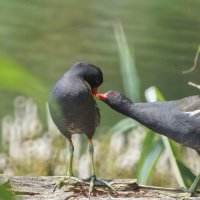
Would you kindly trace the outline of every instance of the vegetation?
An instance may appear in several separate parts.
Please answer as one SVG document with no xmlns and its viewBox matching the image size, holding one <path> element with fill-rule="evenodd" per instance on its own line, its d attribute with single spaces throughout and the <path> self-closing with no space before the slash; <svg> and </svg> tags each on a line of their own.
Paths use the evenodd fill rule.
<svg viewBox="0 0 200 200">
<path fill-rule="evenodd" d="M 104 178 L 111 178 L 115 177 L 122 178 L 137 178 L 140 184 L 151 184 L 167 186 L 177 186 L 175 179 L 179 186 L 189 186 L 195 177 L 194 173 L 186 166 L 182 160 L 185 150 L 178 145 L 164 137 L 154 133 L 150 130 L 146 129 L 131 119 L 124 119 L 118 123 L 111 129 L 107 133 L 99 134 L 99 136 L 95 141 L 95 154 L 97 169 L 97 173 Z M 67 165 L 66 161 L 67 155 L 64 139 L 58 132 L 51 119 L 47 109 L 47 132 L 43 133 L 42 127 L 39 118 L 36 104 L 29 98 L 21 97 L 17 97 L 15 101 L 15 116 L 5 117 L 2 122 L 2 140 L 4 156 L 0 158 L 5 160 L 4 167 L 0 166 L 1 173 L 20 175 L 62 175 L 66 173 Z M 85 178 L 88 177 L 90 172 L 89 157 L 86 146 L 78 135 L 73 137 L 75 145 L 75 170 L 79 177 Z M 147 101 L 152 101 L 152 99 L 160 101 L 164 100 L 163 96 L 156 87 L 152 87 L 147 90 L 145 94 Z M 129 70 L 132 66 L 133 62 L 126 62 L 129 64 L 121 70 Z M 118 34 L 119 41 L 123 33 L 122 28 Z M 170 179 L 165 179 L 168 173 L 172 175 Z M 127 43 L 123 43 L 123 48 L 128 48 Z M 195 157 L 195 153 L 191 149 L 190 153 Z M 167 155 L 167 158 L 163 162 L 162 158 Z M 34 79 L 36 85 L 39 84 L 36 79 Z M 21 74 L 22 70 L 19 70 L 17 74 Z M 195 167 L 191 166 L 194 172 Z M 119 58 L 123 59 L 123 55 Z M 138 85 L 135 89 L 139 89 Z M 191 163 L 195 163 L 194 159 Z M 125 35 L 122 36 L 125 40 Z"/>
<path fill-rule="evenodd" d="M 175 142 L 169 139 L 164 136 L 158 136 L 150 130 L 147 130 L 146 136 L 143 142 L 143 147 L 141 155 L 138 163 L 137 174 L 138 181 L 142 184 L 147 184 L 149 178 L 155 166 L 162 154 L 165 148 L 168 155 L 169 161 L 177 181 L 180 187 L 187 187 L 191 184 L 195 177 L 193 173 L 185 166 L 183 162 L 180 161 L 179 156 L 179 151 L 176 146 Z M 128 90 L 125 90 L 128 96 L 131 96 L 132 90 L 139 90 L 138 84 L 139 80 L 137 75 L 135 63 L 130 61 L 135 60 L 131 57 L 129 48 L 121 25 L 116 30 L 117 39 L 120 55 L 122 65 L 121 70 L 122 68 L 123 74 L 122 72 L 124 83 L 125 81 L 124 87 Z M 163 101 L 165 100 L 163 96 L 159 90 L 156 87 L 152 87 L 147 90 L 145 94 L 147 101 Z M 195 63 L 196 65 L 199 51 L 199 47 L 195 59 Z M 133 75 L 131 74 L 135 74 L 133 78 L 126 78 Z M 136 72 L 134 73 L 130 73 L 132 68 L 132 72 Z"/>
<path fill-rule="evenodd" d="M 14 200 L 14 198 L 11 192 L 4 186 L 0 185 L 0 200 Z"/>
<path fill-rule="evenodd" d="M 14 116 L 6 116 L 2 122 L 2 150 L 0 172 L 3 173 L 19 175 L 62 175 L 66 173 L 66 164 L 67 153 L 64 139 L 58 132 L 54 126 L 50 118 L 47 109 L 47 116 L 44 104 L 48 95 L 48 88 L 42 80 L 30 73 L 22 66 L 6 54 L 1 52 L 0 55 L 0 90 L 9 90 L 15 93 L 20 93 L 27 97 L 17 97 L 15 103 Z M 151 184 L 167 186 L 181 186 L 188 187 L 194 179 L 199 166 L 197 154 L 193 151 L 181 147 L 165 137 L 158 135 L 143 127 L 133 120 L 127 119 L 123 119 L 108 131 L 100 130 L 103 134 L 100 134 L 95 141 L 95 155 L 98 174 L 104 178 L 137 178 L 139 183 L 144 184 Z M 114 26 L 114 30 L 118 47 L 121 66 L 121 73 L 126 95 L 135 100 L 141 100 L 141 81 L 136 68 L 136 59 L 132 54 L 130 49 L 121 24 L 117 22 Z M 86 146 L 79 136 L 74 136 L 75 144 L 75 163 L 74 163 L 76 174 L 84 178 L 89 176 L 89 159 Z M 164 101 L 164 97 L 156 87 L 152 87 L 144 93 L 148 102 L 153 100 Z M 42 130 L 42 123 L 39 118 L 37 107 L 33 100 L 38 104 L 40 110 L 47 119 L 47 131 Z M 12 196 L 4 187 L 0 187 L 0 198 L 11 200 Z M 194 166 L 187 162 L 184 158 L 189 150 Z M 199 48 L 198 51 L 196 58 L 198 58 Z M 171 179 L 165 178 L 171 176 Z"/>
</svg>

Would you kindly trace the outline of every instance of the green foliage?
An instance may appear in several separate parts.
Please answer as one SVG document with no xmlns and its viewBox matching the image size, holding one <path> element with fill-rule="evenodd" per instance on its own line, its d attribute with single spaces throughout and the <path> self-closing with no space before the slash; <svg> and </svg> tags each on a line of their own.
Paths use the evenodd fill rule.
<svg viewBox="0 0 200 200">
<path fill-rule="evenodd" d="M 178 150 L 176 147 L 175 143 L 171 140 L 164 136 L 160 136 L 163 142 L 162 144 L 166 151 L 167 151 L 170 163 L 179 186 L 184 187 L 186 187 L 186 182 L 188 187 L 190 182 L 194 179 L 194 175 L 193 174 L 182 162 L 178 160 L 179 154 Z M 151 95 L 154 95 L 158 101 L 163 101 L 165 100 L 163 96 L 159 90 L 155 87 L 152 87 L 148 89 L 151 90 Z M 145 149 L 150 148 L 151 148 L 152 145 L 147 142 L 146 143 L 147 147 L 144 147 Z M 152 159 L 157 161 L 159 155 L 155 155 L 155 158 L 152 158 Z M 147 181 L 142 183 L 147 183 L 148 177 L 145 179 Z M 140 175 L 139 173 L 139 180 L 141 180 Z M 143 160 L 144 158 L 142 157 L 139 159 Z M 148 137 L 152 137 L 154 136 L 150 136 Z M 158 140 L 157 144 L 159 142 Z M 152 152 L 148 153 L 151 154 L 151 153 Z M 143 155 L 144 154 L 140 155 L 143 156 Z M 150 166 L 153 167 L 153 165 Z M 150 147 L 147 146 L 149 145 Z M 148 159 L 148 154 L 147 157 Z M 142 150 L 144 151 L 146 150 Z"/>
<path fill-rule="evenodd" d="M 146 135 L 143 142 L 143 146 L 139 161 L 138 160 L 137 169 L 137 177 L 140 179 L 138 180 L 143 179 L 141 177 L 143 169 L 142 169 L 147 156 L 148 156 L 149 153 L 153 147 L 154 143 L 155 133 L 149 129 L 147 129 Z"/>
<path fill-rule="evenodd" d="M 161 136 L 162 139 L 166 150 L 168 154 L 169 159 L 173 170 L 174 172 L 174 174 L 180 187 L 186 187 L 182 176 L 181 175 L 180 169 L 177 163 L 177 161 L 172 147 L 170 141 L 167 137 L 163 136 Z"/>
<path fill-rule="evenodd" d="M 164 149 L 163 143 L 161 139 L 157 141 L 159 142 L 153 143 L 152 147 L 144 159 L 138 174 L 138 182 L 141 184 L 146 184 L 148 179 L 151 175 L 156 164 L 160 156 Z"/>
<path fill-rule="evenodd" d="M 13 196 L 12 192 L 5 188 L 4 186 L 0 185 L 0 200 L 14 200 L 14 196 Z"/>
<path fill-rule="evenodd" d="M 176 160 L 179 168 L 180 170 L 181 168 L 180 173 L 181 171 L 181 176 L 184 177 L 184 181 L 186 186 L 189 187 L 192 183 L 196 176 L 194 175 L 190 169 L 186 166 L 185 165 L 182 161 L 177 158 Z"/>
<path fill-rule="evenodd" d="M 25 68 L 10 57 L 4 53 L 0 52 L 0 90 L 4 90 L 14 92 L 28 96 L 32 97 L 38 104 L 40 108 L 44 113 L 45 111 L 45 106 L 44 102 L 47 100 L 48 94 L 48 89 L 43 81 L 38 78 L 32 74 L 28 72 Z"/>
<path fill-rule="evenodd" d="M 110 132 L 114 133 L 117 132 L 124 132 L 122 133 L 129 131 L 138 125 L 139 124 L 135 121 L 129 118 L 125 118 L 127 119 L 124 119 L 120 121 L 114 126 L 111 128 Z"/>
<path fill-rule="evenodd" d="M 142 152 L 138 163 L 137 170 L 137 176 L 140 183 L 145 184 L 147 183 L 149 179 L 154 167 L 162 154 L 164 149 L 167 151 L 169 158 L 170 163 L 174 172 L 175 176 L 179 186 L 185 187 L 185 182 L 183 177 L 181 171 L 187 171 L 187 175 L 191 177 L 189 179 L 193 178 L 192 173 L 187 170 L 189 170 L 183 163 L 179 164 L 177 162 L 178 155 L 179 153 L 176 147 L 174 142 L 164 136 L 157 136 L 161 139 L 156 139 L 155 135 L 152 131 L 148 130 L 146 136 L 144 140 Z M 135 59 L 131 55 L 127 42 L 121 23 L 117 23 L 114 27 L 116 39 L 118 46 L 120 56 L 121 66 L 121 71 L 123 79 L 124 87 L 126 95 L 130 97 L 131 99 L 136 100 L 140 99 L 140 80 L 137 71 L 135 63 Z M 165 100 L 163 96 L 159 90 L 155 86 L 148 89 L 157 101 L 163 101 Z M 130 124 L 126 124 L 126 121 L 120 122 L 121 124 L 116 126 L 122 131 L 131 128 Z M 151 99 L 147 93 L 147 98 Z"/>
<path fill-rule="evenodd" d="M 134 57 L 132 56 L 130 51 L 129 48 L 121 23 L 118 23 L 114 25 L 114 27 L 116 39 L 118 46 L 120 58 L 121 66 L 121 70 L 124 88 L 126 95 L 130 98 L 134 100 L 140 100 L 140 81 L 136 66 Z"/>
</svg>

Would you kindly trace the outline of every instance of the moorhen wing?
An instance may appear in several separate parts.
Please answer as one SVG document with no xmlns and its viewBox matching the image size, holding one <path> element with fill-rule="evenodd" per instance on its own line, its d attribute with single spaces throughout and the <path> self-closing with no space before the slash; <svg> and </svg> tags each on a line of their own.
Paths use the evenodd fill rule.
<svg viewBox="0 0 200 200">
<path fill-rule="evenodd" d="M 71 137 L 74 134 L 85 134 L 88 138 L 89 148 L 90 158 L 91 156 L 92 171 L 90 179 L 90 183 L 89 196 L 93 190 L 95 180 L 102 182 L 112 189 L 113 189 L 108 183 L 103 180 L 100 180 L 96 177 L 93 159 L 93 152 L 94 150 L 92 140 L 95 130 L 98 125 L 100 120 L 100 116 L 98 108 L 93 96 L 96 95 L 98 87 L 102 84 L 103 78 L 102 71 L 97 67 L 91 64 L 81 62 L 73 65 L 55 84 L 50 94 L 48 103 L 51 116 L 53 121 L 59 130 L 67 139 L 69 144 L 70 157 L 67 172 L 67 176 L 61 178 L 56 184 L 54 190 L 66 179 L 71 179 L 79 181 L 82 181 L 75 177 L 74 177 L 72 164 L 73 160 L 73 156 L 74 148 Z"/>
<path fill-rule="evenodd" d="M 166 136 L 181 144 L 194 149 L 200 154 L 200 95 L 193 96 L 184 98 L 179 100 L 171 101 L 160 102 L 144 103 L 134 103 L 129 99 L 122 94 L 116 91 L 110 91 L 103 94 L 97 94 L 96 97 L 104 102 L 108 105 L 113 109 L 122 114 L 134 119 L 152 130 L 158 133 Z M 196 189 L 198 183 L 200 179 L 200 173 L 191 186 L 188 192 L 193 193 Z"/>
</svg>

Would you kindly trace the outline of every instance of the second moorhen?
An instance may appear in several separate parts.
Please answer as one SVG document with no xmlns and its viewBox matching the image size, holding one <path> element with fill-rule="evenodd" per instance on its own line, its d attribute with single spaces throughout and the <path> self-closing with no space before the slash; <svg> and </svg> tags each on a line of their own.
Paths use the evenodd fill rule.
<svg viewBox="0 0 200 200">
<path fill-rule="evenodd" d="M 98 94 L 95 96 L 107 104 L 113 109 L 121 113 L 122 114 L 134 119 L 152 130 L 158 133 L 166 136 L 181 144 L 194 149 L 200 154 L 200 95 L 193 96 L 184 98 L 179 100 L 171 101 L 160 102 L 144 103 L 134 103 L 129 99 L 122 94 L 116 91 L 110 91 L 103 94 Z M 199 174 L 190 188 L 188 192 L 194 192 L 200 178 Z"/>
<path fill-rule="evenodd" d="M 92 140 L 96 128 L 99 123 L 100 117 L 99 111 L 96 103 L 93 96 L 97 93 L 97 88 L 101 85 L 103 81 L 103 77 L 102 72 L 99 68 L 91 64 L 81 62 L 73 65 L 55 84 L 50 94 L 48 103 L 50 112 L 52 119 L 57 127 L 63 135 L 67 138 L 69 145 L 70 158 L 66 177 L 64 177 L 58 181 L 54 189 L 60 185 L 65 179 L 73 179 L 79 181 L 79 179 L 74 177 L 72 164 L 73 160 L 73 156 L 74 148 L 71 137 L 74 134 L 85 134 L 88 138 L 89 147 L 89 151 L 91 159 L 92 167 L 92 172 L 90 180 L 90 185 L 89 196 L 92 191 L 94 186 L 95 180 L 101 181 L 102 182 L 111 188 L 112 188 L 108 183 L 102 180 L 97 179 L 95 172 L 93 158 L 93 152 L 94 150 Z"/>
</svg>

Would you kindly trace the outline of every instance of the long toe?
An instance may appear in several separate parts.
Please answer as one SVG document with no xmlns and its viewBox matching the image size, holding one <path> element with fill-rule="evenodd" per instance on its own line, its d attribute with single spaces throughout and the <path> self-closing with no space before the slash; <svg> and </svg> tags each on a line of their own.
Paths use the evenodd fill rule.
<svg viewBox="0 0 200 200">
<path fill-rule="evenodd" d="M 53 192 L 55 192 L 56 188 L 61 188 L 65 181 L 68 181 L 68 184 L 72 184 L 72 180 L 74 182 L 84 183 L 85 182 L 80 179 L 76 177 L 72 176 L 64 176 L 62 177 L 56 182 L 54 187 Z"/>
<path fill-rule="evenodd" d="M 114 189 L 116 188 L 113 188 L 111 184 L 107 181 L 100 179 L 95 176 L 92 176 L 89 178 L 84 180 L 86 181 L 87 180 L 87 181 L 90 180 L 89 193 L 89 197 L 90 197 L 94 189 L 95 183 L 95 181 L 97 181 L 105 185 L 115 193 L 116 193 L 118 192 Z"/>
<path fill-rule="evenodd" d="M 104 184 L 114 192 L 117 193 L 117 192 L 112 186 L 109 182 L 101 179 L 96 178 L 96 180 Z"/>
</svg>

